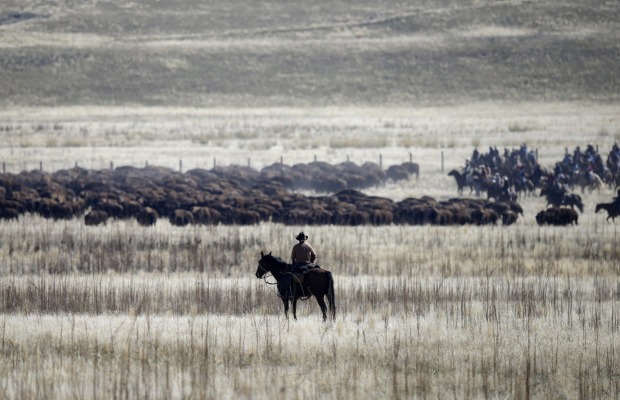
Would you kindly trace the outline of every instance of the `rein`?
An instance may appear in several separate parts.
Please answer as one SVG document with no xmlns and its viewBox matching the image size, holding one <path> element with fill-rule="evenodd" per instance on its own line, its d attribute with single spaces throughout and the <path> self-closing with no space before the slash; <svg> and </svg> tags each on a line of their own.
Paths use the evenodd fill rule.
<svg viewBox="0 0 620 400">
<path fill-rule="evenodd" d="M 267 269 L 261 265 L 259 263 L 259 267 L 263 270 L 267 272 L 262 276 L 261 280 L 262 278 L 266 284 L 272 285 L 276 285 L 277 283 L 277 281 L 272 283 L 267 281 L 266 278 L 269 276 L 266 274 L 271 274 L 272 277 L 274 275 Z"/>
<path fill-rule="evenodd" d="M 262 270 L 266 271 L 265 275 L 261 278 L 266 284 L 271 285 L 277 285 L 278 282 L 269 282 L 265 279 L 269 276 L 266 274 L 271 274 L 272 278 L 273 277 L 273 273 L 271 271 L 259 264 L 259 266 Z M 312 295 L 311 291 L 309 294 L 303 293 L 303 286 L 302 288 L 302 295 L 298 297 L 301 300 L 305 300 L 309 299 Z M 289 274 L 292 278 L 290 279 L 296 279 L 293 273 L 291 272 L 286 272 L 283 274 Z M 277 296 L 282 297 L 278 291 Z"/>
</svg>

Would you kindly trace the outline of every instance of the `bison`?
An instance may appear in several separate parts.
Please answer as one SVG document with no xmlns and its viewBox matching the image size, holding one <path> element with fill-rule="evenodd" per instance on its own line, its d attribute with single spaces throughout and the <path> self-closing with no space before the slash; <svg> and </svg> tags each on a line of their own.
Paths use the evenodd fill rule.
<svg viewBox="0 0 620 400">
<path fill-rule="evenodd" d="M 540 211 L 536 216 L 536 220 L 539 225 L 551 225 L 555 226 L 578 225 L 578 214 L 575 210 L 571 208 L 557 207 L 552 207 L 545 210 Z"/>
<path fill-rule="evenodd" d="M 92 210 L 85 214 L 84 219 L 85 225 L 90 226 L 95 226 L 107 223 L 108 215 L 105 211 L 101 210 Z"/>
<path fill-rule="evenodd" d="M 186 210 L 178 209 L 173 211 L 173 213 L 169 215 L 169 220 L 172 225 L 179 226 L 186 226 L 195 223 L 195 220 L 191 212 Z"/>
<path fill-rule="evenodd" d="M 137 214 L 136 218 L 139 225 L 144 226 L 151 226 L 155 224 L 158 218 L 157 212 L 153 209 L 149 207 L 145 207 Z"/>
</svg>

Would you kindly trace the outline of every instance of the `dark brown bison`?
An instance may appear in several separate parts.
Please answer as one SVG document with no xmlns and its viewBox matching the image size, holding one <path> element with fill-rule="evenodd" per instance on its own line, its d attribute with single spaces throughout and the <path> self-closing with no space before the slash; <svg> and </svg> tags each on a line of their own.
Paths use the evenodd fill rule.
<svg viewBox="0 0 620 400">
<path fill-rule="evenodd" d="M 234 210 L 233 214 L 234 216 L 233 223 L 241 225 L 249 225 L 258 224 L 260 221 L 260 217 L 259 213 L 253 210 L 249 210 L 240 208 Z"/>
<path fill-rule="evenodd" d="M 191 208 L 191 212 L 194 218 L 196 224 L 211 224 L 214 222 L 212 216 L 212 211 L 209 207 L 199 206 L 195 206 Z"/>
<path fill-rule="evenodd" d="M 559 207 L 552 207 L 545 210 L 540 211 L 536 216 L 536 220 L 539 225 L 551 225 L 555 226 L 578 225 L 578 214 L 575 210 L 571 208 Z"/>
<path fill-rule="evenodd" d="M 411 174 L 408 169 L 401 165 L 393 165 L 389 167 L 388 168 L 386 172 L 387 178 L 392 180 L 395 181 L 405 180 L 409 179 L 409 178 Z"/>
<path fill-rule="evenodd" d="M 136 218 L 139 225 L 144 226 L 151 226 L 155 224 L 158 218 L 157 212 L 153 209 L 149 207 L 145 207 L 137 214 Z"/>
<path fill-rule="evenodd" d="M 374 225 L 387 225 L 392 224 L 394 218 L 392 210 L 379 209 L 375 209 L 370 212 L 370 223 Z"/>
<path fill-rule="evenodd" d="M 92 210 L 84 215 L 84 219 L 85 225 L 91 226 L 95 226 L 107 223 L 108 215 L 105 211 L 101 210 Z"/>
<path fill-rule="evenodd" d="M 60 202 L 56 200 L 49 198 L 44 198 L 40 200 L 37 211 L 39 214 L 45 218 L 57 220 L 66 219 L 71 219 L 74 215 L 73 208 L 65 202 Z"/>
<path fill-rule="evenodd" d="M 406 162 L 401 164 L 404 168 L 408 170 L 410 174 L 415 174 L 416 176 L 416 180 L 419 179 L 419 164 L 412 162 Z"/>
<path fill-rule="evenodd" d="M 122 219 L 124 215 L 124 207 L 120 204 L 118 200 L 110 198 L 105 198 L 97 202 L 96 205 L 97 209 L 105 211 L 110 217 L 118 219 Z"/>
<path fill-rule="evenodd" d="M 518 214 L 513 211 L 506 211 L 501 215 L 502 223 L 504 226 L 515 224 L 518 219 Z"/>
<path fill-rule="evenodd" d="M 19 217 L 20 213 L 17 209 L 8 207 L 6 208 L 0 208 L 0 219 L 11 220 L 17 220 Z"/>
<path fill-rule="evenodd" d="M 483 225 L 496 224 L 499 219 L 499 215 L 494 210 L 487 208 L 480 208 L 472 211 L 471 216 L 473 221 L 478 225 Z"/>
<path fill-rule="evenodd" d="M 172 225 L 179 226 L 186 226 L 195 223 L 195 220 L 191 212 L 187 211 L 188 210 L 177 209 L 169 216 L 169 220 Z"/>
</svg>

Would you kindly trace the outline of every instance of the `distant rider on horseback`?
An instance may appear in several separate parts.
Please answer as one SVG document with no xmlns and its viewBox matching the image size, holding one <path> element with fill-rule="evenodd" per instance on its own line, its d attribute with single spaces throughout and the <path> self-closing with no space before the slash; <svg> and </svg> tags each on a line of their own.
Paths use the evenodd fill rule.
<svg viewBox="0 0 620 400">
<path fill-rule="evenodd" d="M 300 242 L 294 245 L 291 255 L 292 265 L 288 268 L 282 271 L 282 276 L 278 282 L 278 288 L 281 297 L 289 297 L 293 296 L 293 283 L 303 284 L 307 271 L 318 266 L 313 264 L 316 259 L 316 254 L 313 248 L 305 241 L 309 238 L 302 231 L 294 238 Z"/>
</svg>

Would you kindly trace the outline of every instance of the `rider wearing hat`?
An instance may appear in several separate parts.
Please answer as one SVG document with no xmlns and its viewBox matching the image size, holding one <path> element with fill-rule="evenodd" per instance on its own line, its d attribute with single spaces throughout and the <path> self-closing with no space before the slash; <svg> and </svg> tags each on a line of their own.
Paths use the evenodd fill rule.
<svg viewBox="0 0 620 400">
<path fill-rule="evenodd" d="M 300 242 L 294 245 L 291 255 L 292 265 L 292 270 L 303 269 L 308 269 L 304 268 L 309 264 L 313 264 L 316 259 L 316 254 L 314 250 L 310 244 L 306 243 L 308 236 L 303 233 L 305 232 L 301 232 L 294 238 Z"/>
<path fill-rule="evenodd" d="M 302 283 L 305 275 L 309 269 L 317 267 L 313 263 L 316 259 L 316 254 L 313 248 L 305 241 L 309 238 L 302 231 L 294 238 L 299 241 L 293 248 L 291 255 L 292 264 L 284 273 L 278 283 L 278 288 L 281 296 L 288 297 L 292 295 L 292 277 L 294 276 L 297 283 Z"/>
</svg>

